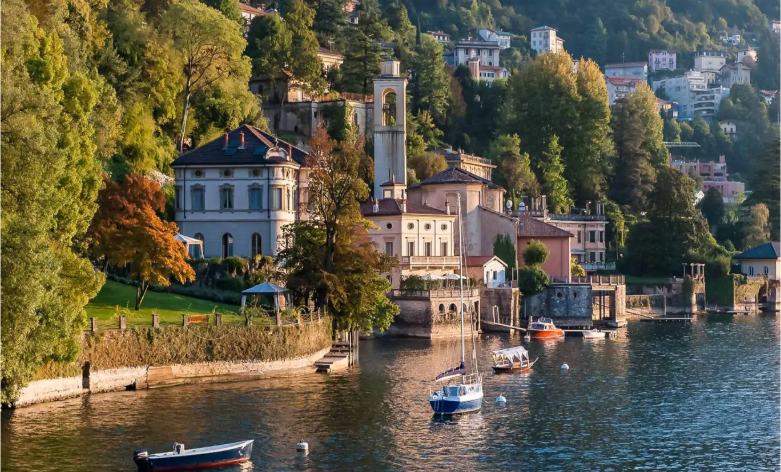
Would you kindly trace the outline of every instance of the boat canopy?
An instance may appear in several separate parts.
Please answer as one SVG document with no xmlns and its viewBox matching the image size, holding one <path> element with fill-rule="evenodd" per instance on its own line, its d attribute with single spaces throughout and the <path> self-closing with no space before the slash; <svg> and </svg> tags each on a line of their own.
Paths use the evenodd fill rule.
<svg viewBox="0 0 781 472">
<path fill-rule="evenodd" d="M 529 359 L 528 352 L 525 348 L 521 346 L 509 348 L 493 351 L 494 358 L 505 358 L 512 362 L 512 361 L 516 360 L 521 361 Z"/>
</svg>

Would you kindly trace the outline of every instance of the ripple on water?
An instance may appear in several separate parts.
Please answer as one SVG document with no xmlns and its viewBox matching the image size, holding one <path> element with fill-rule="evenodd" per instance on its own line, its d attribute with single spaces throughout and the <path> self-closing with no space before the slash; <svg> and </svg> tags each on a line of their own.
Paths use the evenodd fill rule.
<svg viewBox="0 0 781 472">
<path fill-rule="evenodd" d="M 567 471 L 596 470 L 717 470 L 754 471 L 779 469 L 779 347 L 778 318 L 755 316 L 715 321 L 703 320 L 686 326 L 633 324 L 618 339 L 591 344 L 571 337 L 557 343 L 528 343 L 531 357 L 541 357 L 531 374 L 495 376 L 489 369 L 490 351 L 520 343 L 520 338 L 492 335 L 478 341 L 477 350 L 484 375 L 485 403 L 480 413 L 452 419 L 433 419 L 427 400 L 429 379 L 456 361 L 457 341 L 385 340 L 362 343 L 360 369 L 329 376 L 311 376 L 240 383 L 201 385 L 99 395 L 2 413 L 2 465 L 3 471 L 133 471 L 132 450 L 140 446 L 167 451 L 175 440 L 194 446 L 251 438 L 256 439 L 252 464 L 226 470 L 327 470 L 331 471 L 376 470 L 534 470 Z M 301 438 L 310 443 L 310 456 L 302 457 L 292 447 Z M 500 393 L 508 399 L 505 407 L 493 401 Z M 558 366 L 567 361 L 571 369 L 563 373 Z"/>
</svg>

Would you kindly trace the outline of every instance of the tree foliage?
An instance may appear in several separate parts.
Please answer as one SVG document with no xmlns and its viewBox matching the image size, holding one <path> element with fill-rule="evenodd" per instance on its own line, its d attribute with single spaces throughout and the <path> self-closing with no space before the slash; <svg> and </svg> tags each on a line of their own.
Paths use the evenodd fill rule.
<svg viewBox="0 0 781 472">
<path fill-rule="evenodd" d="M 384 294 L 392 287 L 383 275 L 393 271 L 394 258 L 379 252 L 368 236 L 369 223 L 361 217 L 359 202 L 369 197 L 368 185 L 357 175 L 364 149 L 362 140 L 334 142 L 321 127 L 310 140 L 311 168 L 309 190 L 311 219 L 290 225 L 285 228 L 286 247 L 278 254 L 278 260 L 283 261 L 289 271 L 288 286 L 302 297 L 314 296 L 316 305 L 332 314 L 337 328 L 342 329 L 387 329 L 399 308 L 390 302 Z"/>
<path fill-rule="evenodd" d="M 545 244 L 538 240 L 532 240 L 527 246 L 523 252 L 523 257 L 525 265 L 529 267 L 533 267 L 542 266 L 551 254 Z"/>
<path fill-rule="evenodd" d="M 667 153 L 663 141 L 663 122 L 656 109 L 656 97 L 646 84 L 638 84 L 635 92 L 614 104 L 611 125 L 616 145 L 617 160 L 611 182 L 610 194 L 612 200 L 636 213 L 646 209 L 648 197 L 655 181 L 655 168 L 666 164 Z"/>
<path fill-rule="evenodd" d="M 714 227 L 722 222 L 726 214 L 726 210 L 722 195 L 716 187 L 710 187 L 700 202 L 699 207 L 703 215 L 708 222 L 709 226 Z"/>
<path fill-rule="evenodd" d="M 90 48 L 102 48 L 101 24 L 77 11 L 66 17 L 61 5 L 53 5 L 36 18 L 20 0 L 2 2 L 2 100 L 0 110 L 2 152 L 0 190 L 2 201 L 0 246 L 2 257 L 1 299 L 2 303 L 2 366 L 0 400 L 4 404 L 13 403 L 22 387 L 31 380 L 36 369 L 48 362 L 70 362 L 79 355 L 78 335 L 86 326 L 85 303 L 96 295 L 104 280 L 78 252 L 77 244 L 83 236 L 96 209 L 95 200 L 101 184 L 100 174 L 104 159 L 113 152 L 113 143 L 97 139 L 96 134 L 112 120 L 116 98 L 112 88 L 88 66 Z M 84 50 L 75 49 L 71 39 L 84 42 Z"/>
<path fill-rule="evenodd" d="M 744 250 L 752 248 L 767 242 L 770 240 L 770 236 L 769 211 L 766 205 L 761 202 L 750 207 L 747 212 L 741 220 L 741 231 L 743 239 L 743 246 Z"/>
<path fill-rule="evenodd" d="M 568 213 L 573 204 L 569 183 L 564 177 L 565 169 L 561 161 L 562 148 L 559 144 L 558 137 L 554 135 L 550 139 L 549 148 L 543 153 L 543 157 L 538 164 L 543 183 L 542 185 L 543 193 L 548 195 L 548 201 L 550 210 L 554 213 Z"/>
<path fill-rule="evenodd" d="M 509 272 L 512 272 L 516 266 L 516 247 L 514 241 L 510 236 L 503 234 L 498 234 L 495 239 L 493 245 L 493 254 L 498 257 L 507 264 Z"/>
<path fill-rule="evenodd" d="M 508 197 L 515 202 L 522 195 L 537 196 L 539 192 L 539 185 L 535 175 L 531 168 L 529 154 L 520 152 L 520 139 L 517 134 L 512 135 L 502 135 L 496 141 L 492 142 L 489 151 L 489 156 L 496 167 L 492 179 L 508 191 Z"/>
<path fill-rule="evenodd" d="M 105 186 L 98 198 L 99 206 L 88 232 L 92 256 L 97 263 L 128 269 L 129 276 L 138 281 L 135 305 L 135 310 L 139 309 L 150 285 L 168 286 L 172 277 L 180 283 L 195 281 L 195 273 L 187 262 L 188 256 L 185 246 L 174 237 L 179 233 L 175 223 L 162 221 L 158 215 L 164 211 L 165 197 L 157 183 L 141 176 L 126 176 L 121 184 L 111 181 L 106 175 Z"/>
<path fill-rule="evenodd" d="M 417 179 L 422 180 L 426 179 L 437 173 L 447 169 L 447 162 L 442 154 L 431 152 L 427 152 L 422 154 L 411 156 L 408 161 L 408 167 L 414 170 Z"/>
</svg>

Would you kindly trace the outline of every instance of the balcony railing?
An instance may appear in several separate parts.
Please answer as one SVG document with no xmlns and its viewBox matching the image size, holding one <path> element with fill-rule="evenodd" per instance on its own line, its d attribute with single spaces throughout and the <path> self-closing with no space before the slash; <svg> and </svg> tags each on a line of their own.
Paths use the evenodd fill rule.
<svg viewBox="0 0 781 472">
<path fill-rule="evenodd" d="M 412 290 L 394 289 L 389 293 L 393 298 L 406 299 L 427 299 L 450 298 L 459 298 L 461 294 L 459 290 L 455 289 L 423 290 Z M 463 292 L 464 297 L 470 297 L 472 298 L 479 297 L 479 289 L 465 289 Z"/>
<path fill-rule="evenodd" d="M 587 271 L 596 271 L 600 270 L 613 271 L 616 269 L 616 262 L 584 262 L 580 264 L 583 269 Z"/>
<path fill-rule="evenodd" d="M 401 266 L 412 267 L 457 267 L 459 264 L 459 256 L 402 256 L 401 261 Z"/>
<path fill-rule="evenodd" d="M 625 285 L 625 275 L 612 275 L 608 276 L 604 275 L 589 275 L 584 277 L 574 276 L 569 278 L 565 277 L 557 277 L 551 276 L 550 279 L 551 283 L 556 284 L 571 284 L 594 285 Z"/>
</svg>

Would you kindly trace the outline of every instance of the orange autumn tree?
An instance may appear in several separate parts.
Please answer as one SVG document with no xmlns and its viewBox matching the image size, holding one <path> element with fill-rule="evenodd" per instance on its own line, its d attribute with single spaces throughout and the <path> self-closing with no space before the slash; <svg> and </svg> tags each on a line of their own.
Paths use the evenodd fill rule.
<svg viewBox="0 0 781 472">
<path fill-rule="evenodd" d="M 165 196 L 156 182 L 137 175 L 129 175 L 119 184 L 104 176 L 105 188 L 100 191 L 98 199 L 99 207 L 90 227 L 89 233 L 93 258 L 105 266 L 111 265 L 128 269 L 130 277 L 138 281 L 135 304 L 135 310 L 139 310 L 150 285 L 168 286 L 172 277 L 180 283 L 195 280 L 194 270 L 187 262 L 188 255 L 185 246 L 174 237 L 178 234 L 177 224 L 161 220 L 157 213 L 163 211 L 165 206 Z"/>
</svg>

